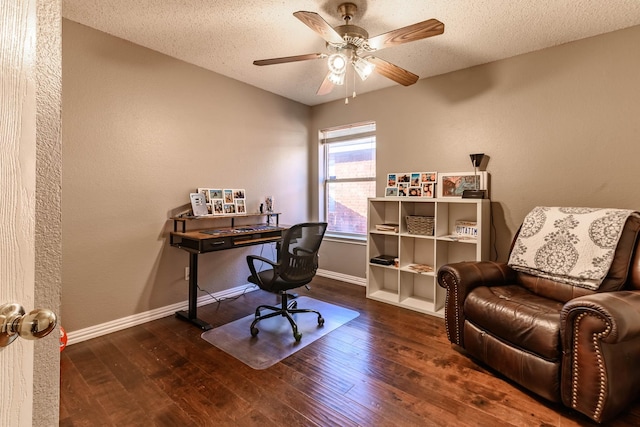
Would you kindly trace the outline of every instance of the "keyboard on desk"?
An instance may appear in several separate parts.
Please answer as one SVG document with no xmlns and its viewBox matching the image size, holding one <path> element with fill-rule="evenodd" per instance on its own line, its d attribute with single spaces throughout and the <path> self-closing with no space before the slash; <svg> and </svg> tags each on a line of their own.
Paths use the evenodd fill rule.
<svg viewBox="0 0 640 427">
<path fill-rule="evenodd" d="M 283 228 L 269 225 L 256 225 L 254 226 L 250 226 L 236 227 L 232 229 L 224 229 L 204 230 L 200 233 L 215 235 L 220 235 L 224 234 L 227 235 L 231 233 L 237 234 L 244 233 L 258 232 L 271 231 L 281 230 Z"/>
</svg>

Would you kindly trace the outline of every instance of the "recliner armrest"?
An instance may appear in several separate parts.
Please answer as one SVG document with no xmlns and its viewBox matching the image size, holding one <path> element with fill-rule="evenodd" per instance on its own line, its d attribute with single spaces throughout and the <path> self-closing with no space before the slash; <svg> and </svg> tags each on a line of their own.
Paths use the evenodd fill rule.
<svg viewBox="0 0 640 427">
<path fill-rule="evenodd" d="M 463 262 L 444 265 L 438 271 L 437 279 L 440 286 L 447 289 L 445 308 L 445 317 L 447 334 L 450 342 L 464 347 L 463 327 L 465 319 L 463 308 L 464 302 L 469 292 L 479 286 L 502 286 L 515 282 L 515 272 L 505 263 L 486 261 L 478 262 Z"/>
<path fill-rule="evenodd" d="M 614 417 L 636 398 L 640 387 L 640 373 L 637 368 L 637 362 L 640 358 L 640 291 L 618 291 L 597 293 L 576 298 L 566 303 L 561 313 L 561 332 L 563 351 L 563 363 L 561 391 L 563 403 L 585 414 L 598 422 L 603 422 Z"/>
</svg>

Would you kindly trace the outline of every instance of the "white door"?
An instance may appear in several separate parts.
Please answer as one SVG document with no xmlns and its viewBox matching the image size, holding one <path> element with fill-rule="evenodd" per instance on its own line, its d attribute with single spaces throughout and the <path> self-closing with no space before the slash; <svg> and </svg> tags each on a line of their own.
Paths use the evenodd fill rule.
<svg viewBox="0 0 640 427">
<path fill-rule="evenodd" d="M 36 0 L 0 0 L 0 304 L 17 302 L 30 311 L 34 303 L 35 239 L 34 235 L 35 215 L 36 113 L 35 90 Z M 20 339 L 6 347 L 0 348 L 0 426 L 31 426 L 33 401 L 33 342 Z"/>
</svg>

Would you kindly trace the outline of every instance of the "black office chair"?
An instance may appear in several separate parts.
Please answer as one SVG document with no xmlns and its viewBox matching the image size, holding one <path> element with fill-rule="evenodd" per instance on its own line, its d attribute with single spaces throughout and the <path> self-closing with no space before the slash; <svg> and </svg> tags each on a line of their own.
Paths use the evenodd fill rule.
<svg viewBox="0 0 640 427">
<path fill-rule="evenodd" d="M 261 305 L 256 309 L 255 318 L 250 327 L 251 335 L 255 337 L 260 331 L 255 326 L 260 320 L 280 315 L 287 318 L 292 327 L 295 340 L 300 341 L 302 334 L 298 332 L 298 327 L 291 314 L 312 312 L 318 314 L 318 325 L 322 326 L 324 322 L 322 315 L 315 310 L 297 308 L 297 301 L 288 302 L 290 296 L 287 291 L 306 285 L 312 280 L 316 273 L 318 266 L 318 251 L 328 224 L 320 221 L 319 223 L 302 223 L 293 226 L 283 233 L 283 238 L 278 248 L 278 259 L 277 263 L 263 257 L 252 255 L 247 256 L 247 260 L 251 273 L 248 281 L 257 285 L 262 289 L 271 292 L 280 294 L 281 302 L 281 307 Z M 269 264 L 272 268 L 261 271 L 256 271 L 255 260 Z M 273 310 L 268 314 L 260 315 L 262 309 Z"/>
</svg>

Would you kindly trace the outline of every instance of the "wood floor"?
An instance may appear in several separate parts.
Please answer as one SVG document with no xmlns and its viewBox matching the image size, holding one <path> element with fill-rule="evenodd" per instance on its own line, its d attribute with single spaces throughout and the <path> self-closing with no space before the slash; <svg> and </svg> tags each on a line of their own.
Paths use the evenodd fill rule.
<svg viewBox="0 0 640 427">
<path fill-rule="evenodd" d="M 61 353 L 61 426 L 395 426 L 565 426 L 592 425 L 588 419 L 563 407 L 546 402 L 496 376 L 452 348 L 447 340 L 443 320 L 366 299 L 363 287 L 324 278 L 316 277 L 310 291 L 303 289 L 298 293 L 360 311 L 360 316 L 266 370 L 254 370 L 201 339 L 199 329 L 172 316 L 68 347 Z M 256 290 L 235 299 L 199 308 L 199 316 L 215 327 L 248 315 L 258 304 L 275 302 L 275 296 Z M 609 425 L 640 426 L 640 401 Z"/>
</svg>

